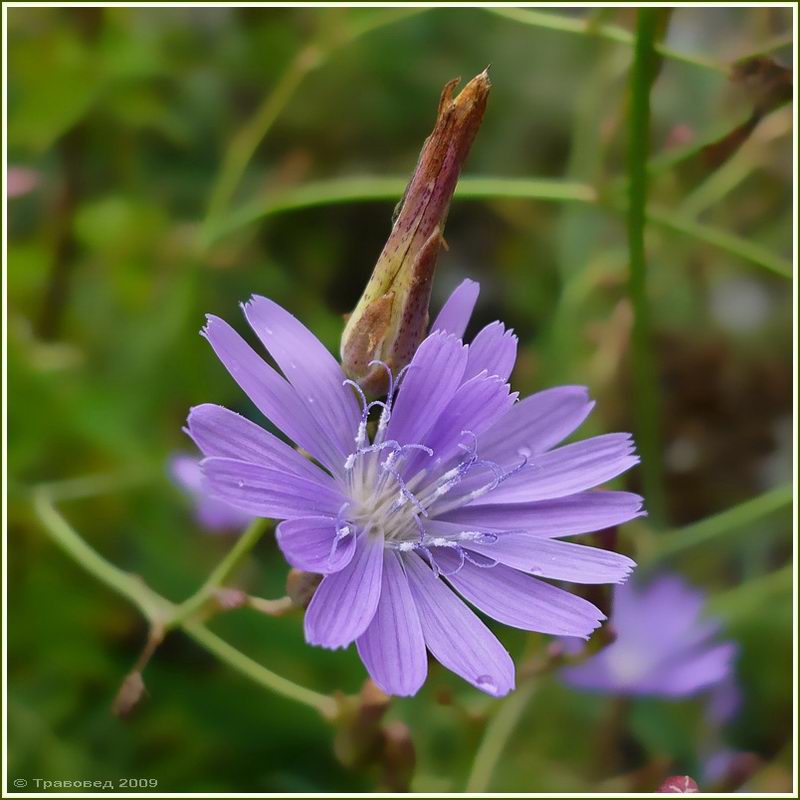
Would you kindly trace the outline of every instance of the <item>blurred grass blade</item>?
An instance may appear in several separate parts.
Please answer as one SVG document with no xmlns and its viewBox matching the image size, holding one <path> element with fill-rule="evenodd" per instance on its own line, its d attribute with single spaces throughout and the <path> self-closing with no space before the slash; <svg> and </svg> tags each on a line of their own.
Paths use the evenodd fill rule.
<svg viewBox="0 0 800 800">
<path fill-rule="evenodd" d="M 492 776 L 505 748 L 520 720 L 537 686 L 535 682 L 530 682 L 520 687 L 508 697 L 503 699 L 488 723 L 482 740 L 475 757 L 465 789 L 467 793 L 480 793 L 487 792 L 490 785 Z"/>
<path fill-rule="evenodd" d="M 664 523 L 666 509 L 664 499 L 657 369 L 654 362 L 651 341 L 649 300 L 647 294 L 647 268 L 645 246 L 645 228 L 647 219 L 648 163 L 650 130 L 650 93 L 658 60 L 654 48 L 659 16 L 655 8 L 643 8 L 637 12 L 637 29 L 633 63 L 631 67 L 628 157 L 628 204 L 629 292 L 633 313 L 633 323 L 631 337 L 633 397 L 633 415 L 637 442 L 642 458 L 641 469 L 646 507 L 657 528 Z"/>
<path fill-rule="evenodd" d="M 635 45 L 635 36 L 623 27 L 605 23 L 595 23 L 591 20 L 557 14 L 526 8 L 508 8 L 487 6 L 485 10 L 496 15 L 521 23 L 549 30 L 578 35 L 594 36 L 625 45 Z M 725 66 L 698 55 L 679 51 L 663 44 L 655 43 L 653 48 L 657 54 L 665 58 L 724 74 L 726 70 Z"/>
<path fill-rule="evenodd" d="M 243 206 L 208 228 L 204 243 L 207 247 L 237 230 L 269 216 L 314 207 L 349 203 L 382 201 L 395 202 L 400 198 L 407 184 L 407 178 L 400 177 L 362 176 L 341 178 L 307 183 L 293 188 L 282 190 L 266 198 Z M 596 193 L 591 186 L 577 182 L 543 179 L 511 179 L 488 177 L 462 177 L 454 195 L 460 199 L 486 199 L 501 198 L 589 203 L 596 201 Z"/>
<path fill-rule="evenodd" d="M 404 9 L 391 9 L 366 15 L 361 12 L 343 33 L 329 42 L 311 43 L 300 49 L 250 118 L 232 138 L 226 150 L 218 176 L 212 188 L 208 208 L 207 221 L 211 221 L 223 214 L 233 197 L 248 166 L 258 147 L 306 77 L 324 64 L 333 53 L 352 44 L 360 37 L 425 10 L 424 8 L 408 8 Z"/>
<path fill-rule="evenodd" d="M 709 244 L 734 256 L 743 259 L 785 278 L 792 279 L 793 269 L 791 262 L 775 254 L 753 241 L 734 235 L 715 227 L 701 223 L 661 209 L 649 208 L 647 212 L 647 220 L 659 226 Z"/>
<path fill-rule="evenodd" d="M 693 548 L 707 544 L 762 520 L 779 511 L 790 507 L 792 503 L 792 484 L 786 484 L 722 512 L 660 537 L 654 552 L 647 562 L 647 566 L 682 553 Z"/>
<path fill-rule="evenodd" d="M 361 202 L 395 202 L 402 194 L 407 182 L 403 177 L 362 176 L 317 181 L 278 191 L 270 196 L 244 205 L 211 224 L 203 231 L 201 246 L 207 248 L 239 230 L 271 216 L 316 207 Z M 509 199 L 588 204 L 616 208 L 617 203 L 600 197 L 591 185 L 577 181 L 494 177 L 464 176 L 460 180 L 454 196 L 461 200 L 486 200 Z M 792 277 L 792 268 L 790 263 L 757 244 L 709 225 L 702 224 L 663 210 L 650 208 L 647 212 L 647 220 L 657 226 L 697 239 L 732 255 L 785 277 Z"/>
</svg>

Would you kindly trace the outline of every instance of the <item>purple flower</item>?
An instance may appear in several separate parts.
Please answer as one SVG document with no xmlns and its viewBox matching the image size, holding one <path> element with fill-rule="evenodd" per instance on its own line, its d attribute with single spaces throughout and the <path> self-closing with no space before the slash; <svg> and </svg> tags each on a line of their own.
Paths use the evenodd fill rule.
<svg viewBox="0 0 800 800">
<path fill-rule="evenodd" d="M 412 695 L 423 685 L 427 671 L 426 649 L 447 668 L 489 694 L 502 696 L 514 688 L 514 667 L 508 652 L 458 595 L 487 615 L 510 626 L 557 635 L 587 637 L 604 617 L 594 605 L 538 578 L 584 583 L 620 582 L 635 564 L 623 555 L 564 541 L 560 537 L 598 530 L 641 516 L 641 497 L 626 492 L 588 491 L 638 462 L 629 434 L 610 434 L 555 448 L 586 419 L 593 406 L 584 387 L 569 386 L 540 392 L 518 403 L 507 382 L 516 357 L 517 338 L 499 322 L 486 326 L 468 347 L 460 341 L 477 298 L 478 284 L 466 280 L 451 296 L 406 369 L 392 378 L 387 400 L 368 403 L 328 351 L 299 321 L 269 299 L 254 297 L 243 306 L 247 320 L 286 378 L 273 369 L 224 321 L 210 315 L 203 333 L 224 365 L 261 412 L 318 463 L 312 463 L 287 444 L 241 416 L 213 404 L 192 408 L 188 431 L 207 458 L 202 465 L 214 495 L 253 515 L 281 519 L 276 538 L 288 562 L 298 569 L 325 575 L 305 614 L 306 641 L 332 649 L 354 643 L 373 680 L 389 694 Z"/>
<path fill-rule="evenodd" d="M 629 584 L 619 587 L 615 591 L 611 623 L 617 635 L 613 643 L 579 665 L 568 667 L 560 672 L 564 681 L 575 688 L 620 694 L 660 696 L 673 698 L 687 696 L 721 683 L 730 678 L 736 648 L 734 643 L 716 641 L 720 626 L 715 621 L 701 618 L 705 597 L 676 576 L 664 575 L 645 587 L 639 588 Z"/>
<path fill-rule="evenodd" d="M 170 458 L 168 466 L 170 478 L 192 498 L 194 514 L 198 522 L 205 528 L 212 531 L 222 532 L 239 531 L 251 521 L 253 515 L 246 513 L 224 501 L 210 496 L 206 480 L 198 459 L 188 454 L 176 454 Z"/>
</svg>

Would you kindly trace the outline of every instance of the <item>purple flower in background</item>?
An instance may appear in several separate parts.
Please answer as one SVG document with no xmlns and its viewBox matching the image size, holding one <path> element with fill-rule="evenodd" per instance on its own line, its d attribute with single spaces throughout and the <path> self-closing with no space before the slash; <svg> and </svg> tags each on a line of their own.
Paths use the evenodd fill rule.
<svg viewBox="0 0 800 800">
<path fill-rule="evenodd" d="M 668 697 L 685 697 L 727 681 L 731 676 L 733 659 L 736 651 L 735 643 L 717 641 L 719 623 L 702 617 L 704 596 L 676 576 L 666 575 L 658 578 L 646 587 L 638 588 L 630 584 L 615 589 L 611 623 L 616 633 L 614 642 L 581 664 L 565 668 L 561 673 L 563 680 L 574 688 L 611 693 Z"/>
<path fill-rule="evenodd" d="M 642 514 L 640 497 L 627 492 L 589 490 L 637 464 L 629 434 L 610 434 L 555 448 L 586 419 L 593 406 L 584 387 L 567 386 L 540 392 L 518 403 L 507 382 L 516 358 L 516 337 L 499 322 L 487 325 L 468 347 L 460 341 L 477 298 L 478 284 L 465 280 L 451 296 L 408 366 L 392 380 L 386 400 L 369 403 L 327 350 L 297 319 L 268 299 L 254 296 L 243 308 L 247 320 L 286 378 L 273 369 L 223 320 L 210 315 L 203 333 L 229 372 L 263 414 L 290 439 L 314 457 L 315 464 L 261 427 L 217 405 L 193 407 L 187 429 L 206 457 L 202 465 L 213 495 L 253 515 L 281 519 L 276 538 L 289 564 L 299 569 L 325 575 L 305 614 L 306 641 L 331 649 L 355 644 L 371 677 L 387 694 L 412 695 L 423 685 L 427 671 L 426 649 L 446 667 L 488 694 L 502 696 L 514 688 L 514 667 L 508 652 L 461 598 L 496 620 L 521 629 L 586 638 L 605 618 L 594 605 L 539 578 L 591 584 L 623 581 L 635 564 L 625 556 L 560 539 L 620 524 Z"/>
<path fill-rule="evenodd" d="M 27 194 L 38 186 L 41 178 L 40 173 L 35 170 L 25 167 L 9 165 L 7 171 L 7 183 L 6 190 L 8 198 L 16 198 Z"/>
<path fill-rule="evenodd" d="M 177 454 L 170 458 L 168 467 L 170 476 L 176 484 L 188 493 L 193 501 L 193 508 L 196 519 L 203 527 L 212 531 L 222 532 L 241 531 L 252 519 L 253 515 L 246 513 L 224 501 L 211 496 L 198 458 L 185 454 Z"/>
</svg>

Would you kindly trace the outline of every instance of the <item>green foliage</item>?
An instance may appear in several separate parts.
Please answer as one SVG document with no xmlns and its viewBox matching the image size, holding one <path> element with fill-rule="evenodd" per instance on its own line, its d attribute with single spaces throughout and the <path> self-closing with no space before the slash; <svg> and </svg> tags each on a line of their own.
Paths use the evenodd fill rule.
<svg viewBox="0 0 800 800">
<path fill-rule="evenodd" d="M 190 444 L 180 430 L 190 405 L 214 401 L 258 418 L 198 334 L 207 311 L 237 321 L 237 303 L 257 291 L 292 309 L 333 351 L 388 232 L 391 213 L 432 122 L 441 85 L 458 74 L 467 79 L 491 62 L 494 92 L 452 208 L 434 291 L 434 307 L 466 275 L 483 283 L 474 327 L 502 318 L 520 334 L 520 354 L 513 380 L 522 395 L 559 381 L 587 383 L 598 402 L 594 430 L 632 429 L 636 416 L 630 355 L 631 325 L 642 309 L 628 302 L 627 202 L 634 199 L 646 270 L 652 334 L 638 342 L 661 411 L 647 457 L 663 463 L 666 522 L 673 528 L 700 523 L 674 535 L 641 520 L 620 531 L 620 547 L 648 568 L 667 563 L 707 590 L 739 645 L 743 710 L 719 738 L 759 758 L 748 789 L 790 789 L 791 617 L 789 494 L 791 438 L 791 109 L 772 109 L 728 161 L 703 173 L 691 159 L 748 118 L 752 95 L 726 74 L 733 60 L 772 47 L 784 59 L 789 9 L 676 9 L 654 51 L 662 59 L 650 97 L 649 136 L 636 153 L 640 181 L 630 193 L 626 173 L 634 26 L 629 10 L 534 12 L 469 9 L 13 8 L 8 10 L 8 164 L 37 170 L 38 187 L 9 202 L 9 775 L 33 779 L 157 778 L 160 791 L 369 791 L 385 785 L 376 769 L 343 767 L 334 754 L 335 730 L 310 709 L 255 684 L 179 630 L 169 635 L 144 672 L 149 696 L 125 721 L 111 716 L 110 704 L 148 635 L 139 612 L 56 549 L 31 509 L 31 486 L 91 474 L 134 475 L 139 482 L 61 507 L 73 527 L 102 555 L 176 604 L 193 594 L 234 543 L 198 530 L 186 501 L 166 480 L 166 457 Z M 709 738 L 699 701 L 630 703 L 572 693 L 547 674 L 529 697 L 487 778 L 493 791 L 652 790 L 646 769 L 700 772 Z M 388 718 L 409 724 L 417 755 L 414 790 L 462 791 L 498 704 L 434 666 L 420 696 L 392 703 Z M 357 693 L 365 676 L 355 654 L 308 648 L 298 614 L 274 619 L 240 608 L 208 623 L 215 633 L 270 670 L 321 693 Z M 267 535 L 242 564 L 232 583 L 264 598 L 282 595 L 287 567 Z M 545 638 L 497 630 L 516 659 L 542 654 Z"/>
</svg>

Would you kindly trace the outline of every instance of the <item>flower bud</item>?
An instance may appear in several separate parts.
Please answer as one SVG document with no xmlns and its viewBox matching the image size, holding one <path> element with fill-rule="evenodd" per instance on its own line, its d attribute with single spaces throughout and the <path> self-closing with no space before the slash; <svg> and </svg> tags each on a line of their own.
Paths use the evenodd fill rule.
<svg viewBox="0 0 800 800">
<path fill-rule="evenodd" d="M 125 718 L 130 715 L 146 695 L 146 688 L 140 671 L 134 670 L 126 676 L 112 704 L 112 713 L 116 716 Z"/>
<path fill-rule="evenodd" d="M 385 393 L 388 379 L 385 369 L 370 362 L 383 361 L 395 374 L 409 362 L 426 333 L 428 325 L 428 308 L 434 271 L 450 202 L 463 164 L 482 120 L 490 87 L 489 75 L 485 71 L 470 81 L 454 99 L 453 94 L 458 79 L 448 82 L 442 92 L 435 127 L 423 146 L 414 172 L 403 196 L 395 211 L 391 233 L 377 261 L 370 279 L 355 309 L 348 319 L 341 341 L 342 364 L 346 373 L 360 384 L 367 394 L 375 396 Z"/>
<path fill-rule="evenodd" d="M 318 586 L 322 579 L 321 575 L 301 571 L 293 568 L 289 571 L 286 581 L 286 592 L 296 608 L 305 608 L 310 602 Z"/>
</svg>

